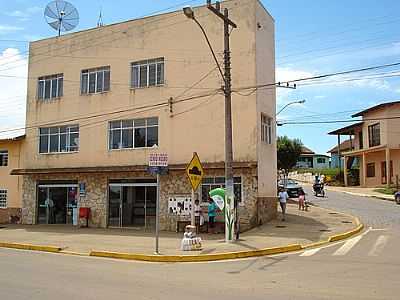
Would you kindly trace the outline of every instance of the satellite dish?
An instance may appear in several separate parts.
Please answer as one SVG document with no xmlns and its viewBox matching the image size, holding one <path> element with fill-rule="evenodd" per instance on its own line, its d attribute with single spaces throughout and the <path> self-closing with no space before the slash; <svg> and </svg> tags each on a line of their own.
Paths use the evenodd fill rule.
<svg viewBox="0 0 400 300">
<path fill-rule="evenodd" d="M 54 29 L 58 31 L 58 35 L 60 36 L 61 32 L 65 32 L 73 30 L 78 25 L 79 21 L 79 14 L 76 8 L 70 3 L 66 1 L 60 0 L 56 0 L 49 3 L 46 7 L 44 13 L 45 18 L 48 24 Z"/>
</svg>

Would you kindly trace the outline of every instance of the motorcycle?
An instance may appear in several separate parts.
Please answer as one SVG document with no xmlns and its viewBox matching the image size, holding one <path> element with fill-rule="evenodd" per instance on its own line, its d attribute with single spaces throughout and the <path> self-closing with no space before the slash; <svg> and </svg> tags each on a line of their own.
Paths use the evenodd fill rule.
<svg viewBox="0 0 400 300">
<path fill-rule="evenodd" d="M 325 197 L 325 195 L 324 184 L 320 183 L 314 183 L 313 186 L 314 195 L 317 197 L 320 196 Z"/>
<path fill-rule="evenodd" d="M 395 197 L 395 202 L 400 205 L 400 191 L 396 193 L 395 192 L 394 199 Z"/>
</svg>

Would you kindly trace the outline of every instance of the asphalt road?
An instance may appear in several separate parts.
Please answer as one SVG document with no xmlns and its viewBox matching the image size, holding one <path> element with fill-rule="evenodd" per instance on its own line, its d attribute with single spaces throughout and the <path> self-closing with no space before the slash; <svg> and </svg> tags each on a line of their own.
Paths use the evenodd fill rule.
<svg viewBox="0 0 400 300">
<path fill-rule="evenodd" d="M 390 202 L 350 196 L 331 192 L 326 199 L 311 199 L 318 205 L 360 215 L 367 224 L 368 229 L 361 235 L 347 241 L 325 247 L 287 255 L 225 262 L 181 264 L 163 264 L 130 262 L 107 259 L 29 252 L 0 249 L 0 299 L 55 299 L 59 300 L 90 299 L 251 299 L 399 299 L 400 289 L 399 281 L 400 273 L 400 228 L 399 223 L 400 207 Z"/>
</svg>

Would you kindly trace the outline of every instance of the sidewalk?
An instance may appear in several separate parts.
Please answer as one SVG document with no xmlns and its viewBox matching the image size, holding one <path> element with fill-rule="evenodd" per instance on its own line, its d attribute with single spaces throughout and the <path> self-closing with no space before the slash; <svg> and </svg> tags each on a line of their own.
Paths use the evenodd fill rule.
<svg viewBox="0 0 400 300">
<path fill-rule="evenodd" d="M 384 194 L 374 191 L 376 188 L 372 188 L 352 187 L 343 187 L 329 186 L 325 186 L 326 190 L 330 191 L 341 192 L 357 196 L 370 197 L 386 200 L 394 201 L 394 196 L 392 195 L 388 195 Z"/>
<path fill-rule="evenodd" d="M 289 204 L 287 217 L 285 222 L 276 220 L 242 234 L 239 242 L 230 244 L 224 243 L 224 235 L 213 235 L 201 234 L 203 241 L 203 250 L 196 252 L 184 252 L 179 250 L 183 233 L 176 233 L 162 232 L 160 238 L 160 252 L 164 255 L 200 255 L 253 250 L 297 244 L 305 245 L 328 239 L 331 236 L 352 230 L 358 225 L 353 217 L 316 207 L 311 207 L 309 212 L 299 211 L 296 204 Z M 0 242 L 17 243 L 26 243 L 35 245 L 56 246 L 61 247 L 64 252 L 75 252 L 87 255 L 92 251 L 103 251 L 144 254 L 150 255 L 154 254 L 154 233 L 141 230 L 125 229 L 77 229 L 66 226 L 44 226 L 40 225 L 32 226 L 8 225 L 0 230 Z"/>
</svg>

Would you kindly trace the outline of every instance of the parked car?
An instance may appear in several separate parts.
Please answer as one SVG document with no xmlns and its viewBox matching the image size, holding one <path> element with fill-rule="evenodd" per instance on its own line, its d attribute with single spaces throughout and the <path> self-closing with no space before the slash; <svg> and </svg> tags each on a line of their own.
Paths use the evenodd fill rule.
<svg viewBox="0 0 400 300">
<path fill-rule="evenodd" d="M 291 179 L 287 179 L 286 182 L 286 189 L 288 194 L 290 198 L 296 198 L 299 196 L 299 192 L 302 188 L 297 182 Z M 284 188 L 285 186 L 285 180 L 280 180 L 278 183 L 278 188 Z"/>
</svg>

